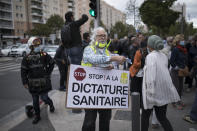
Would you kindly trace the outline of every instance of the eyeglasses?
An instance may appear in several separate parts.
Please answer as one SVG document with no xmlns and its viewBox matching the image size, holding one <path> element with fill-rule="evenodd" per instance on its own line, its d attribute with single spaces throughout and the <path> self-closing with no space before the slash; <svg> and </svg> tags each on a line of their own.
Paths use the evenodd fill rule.
<svg viewBox="0 0 197 131">
<path fill-rule="evenodd" d="M 96 37 L 102 38 L 106 38 L 106 35 L 104 34 L 99 34 L 101 35 L 96 35 Z"/>
</svg>

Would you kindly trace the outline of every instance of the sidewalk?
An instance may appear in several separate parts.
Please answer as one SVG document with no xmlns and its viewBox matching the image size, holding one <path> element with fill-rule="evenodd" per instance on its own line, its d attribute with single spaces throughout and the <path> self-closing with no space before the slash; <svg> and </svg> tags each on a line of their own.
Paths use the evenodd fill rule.
<svg viewBox="0 0 197 131">
<path fill-rule="evenodd" d="M 71 109 L 66 109 L 65 106 L 66 93 L 65 92 L 61 92 L 56 90 L 54 94 L 52 96 L 56 110 L 53 114 L 48 111 L 48 116 L 53 126 L 56 131 L 81 131 L 82 126 L 85 113 L 83 112 L 79 114 L 76 114 L 72 113 Z M 184 93 L 183 100 L 185 102 L 186 106 L 184 110 L 178 110 L 172 107 L 173 106 L 169 104 L 167 114 L 170 121 L 174 129 L 174 131 L 197 131 L 197 124 L 192 125 L 192 124 L 186 122 L 181 118 L 185 115 L 188 114 L 191 108 L 194 98 L 195 90 L 194 90 L 190 93 Z M 112 118 L 110 124 L 110 131 L 131 131 L 131 114 L 130 110 L 130 106 L 129 109 L 125 110 L 112 110 Z M 160 129 L 153 130 L 150 125 L 149 131 L 163 131 L 162 127 L 158 128 Z M 98 116 L 97 118 L 96 131 L 98 131 Z"/>
</svg>

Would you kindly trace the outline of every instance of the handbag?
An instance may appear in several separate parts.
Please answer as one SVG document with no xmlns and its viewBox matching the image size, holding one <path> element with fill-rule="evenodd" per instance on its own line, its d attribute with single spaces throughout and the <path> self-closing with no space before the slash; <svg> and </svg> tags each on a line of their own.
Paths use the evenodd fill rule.
<svg viewBox="0 0 197 131">
<path fill-rule="evenodd" d="M 179 69 L 178 72 L 178 76 L 183 77 L 189 76 L 190 74 L 189 69 L 186 65 L 184 69 Z"/>
</svg>

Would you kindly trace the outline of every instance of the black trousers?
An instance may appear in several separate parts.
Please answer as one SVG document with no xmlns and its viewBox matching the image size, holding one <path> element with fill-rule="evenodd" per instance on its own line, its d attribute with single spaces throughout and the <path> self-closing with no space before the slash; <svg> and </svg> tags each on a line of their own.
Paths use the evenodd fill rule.
<svg viewBox="0 0 197 131">
<path fill-rule="evenodd" d="M 139 92 L 140 96 L 140 107 L 142 107 L 143 103 L 142 105 L 143 101 L 142 103 L 142 87 L 143 77 L 139 77 L 133 76 L 135 77 L 131 77 L 130 89 L 131 93 L 134 92 Z"/>
<path fill-rule="evenodd" d="M 64 65 L 66 66 L 61 65 L 61 67 L 59 64 L 58 69 L 59 67 L 60 77 L 60 88 L 65 88 L 66 86 L 67 76 L 68 66 Z"/>
<path fill-rule="evenodd" d="M 33 106 L 35 113 L 35 115 L 40 116 L 40 110 L 39 99 L 39 95 L 41 98 L 43 102 L 44 100 L 45 104 L 48 104 L 50 106 L 54 105 L 53 104 L 52 100 L 48 97 L 48 93 L 43 93 L 41 94 L 32 94 L 33 102 Z"/>
<path fill-rule="evenodd" d="M 171 71 L 171 75 L 172 81 L 177 90 L 178 93 L 181 99 L 182 96 L 183 88 L 183 77 L 178 76 L 178 71 L 173 69 Z"/>
<path fill-rule="evenodd" d="M 96 120 L 97 116 L 97 111 L 99 114 L 99 131 L 109 131 L 110 127 L 111 113 L 111 109 L 85 109 L 85 116 L 82 128 L 82 131 L 95 131 Z"/>
<path fill-rule="evenodd" d="M 173 129 L 169 121 L 166 116 L 167 106 L 168 105 L 163 105 L 165 106 L 159 106 L 161 107 L 155 106 L 154 107 L 156 116 L 158 120 L 164 129 L 164 131 L 173 131 Z M 149 120 L 151 113 L 153 109 L 146 109 L 148 110 L 142 109 L 142 113 L 141 124 L 141 131 L 148 131 L 149 125 Z"/>
</svg>

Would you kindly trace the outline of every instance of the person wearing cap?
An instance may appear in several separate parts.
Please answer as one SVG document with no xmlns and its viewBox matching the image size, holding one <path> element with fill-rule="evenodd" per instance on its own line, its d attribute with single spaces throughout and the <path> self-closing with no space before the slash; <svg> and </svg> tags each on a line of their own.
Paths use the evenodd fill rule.
<svg viewBox="0 0 197 131">
<path fill-rule="evenodd" d="M 150 52 L 147 56 L 145 62 L 143 79 L 142 94 L 143 100 L 143 104 L 141 120 L 141 131 L 148 131 L 149 125 L 149 118 L 154 107 L 157 118 L 164 129 L 164 131 L 173 131 L 172 125 L 170 123 L 166 116 L 167 109 L 167 105 L 170 103 L 179 101 L 180 99 L 179 95 L 178 95 L 177 91 L 172 82 L 168 68 L 168 59 L 166 55 L 160 51 L 164 47 L 162 39 L 158 36 L 157 35 L 153 35 L 148 38 L 147 47 L 148 51 Z"/>
<path fill-rule="evenodd" d="M 32 95 L 34 112 L 35 112 L 35 116 L 32 123 L 35 124 L 37 124 L 41 119 L 40 114 L 39 99 L 40 96 L 42 100 L 43 100 L 45 104 L 49 105 L 50 108 L 50 112 L 54 112 L 55 110 L 53 103 L 53 101 L 49 98 L 48 93 L 52 88 L 51 81 L 50 77 L 54 67 L 54 61 L 51 57 L 51 56 L 44 52 L 40 51 L 37 47 L 41 44 L 41 40 L 39 38 L 35 37 L 31 37 L 28 41 L 29 47 L 31 49 L 30 53 L 23 57 L 21 65 L 21 77 L 24 88 L 28 89 L 31 95 Z"/>
</svg>

